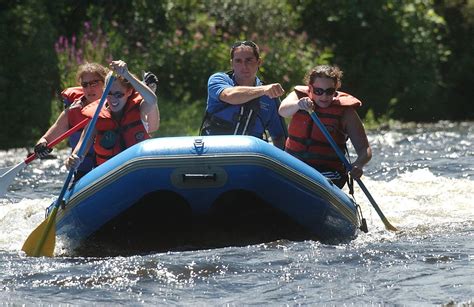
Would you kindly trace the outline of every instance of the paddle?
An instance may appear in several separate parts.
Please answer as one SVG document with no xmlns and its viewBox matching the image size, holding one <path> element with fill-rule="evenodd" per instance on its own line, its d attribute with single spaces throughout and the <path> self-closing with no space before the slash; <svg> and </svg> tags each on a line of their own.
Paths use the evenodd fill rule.
<svg viewBox="0 0 474 307">
<path fill-rule="evenodd" d="M 7 192 L 8 187 L 9 187 L 20 171 L 24 169 L 29 163 L 36 159 L 36 155 L 34 152 L 25 159 L 25 160 L 10 168 L 4 168 L 0 169 L 0 197 L 4 197 Z M 89 120 L 88 117 L 82 121 L 59 136 L 47 145 L 48 149 L 53 147 L 78 130 L 82 128 L 86 125 Z"/>
<path fill-rule="evenodd" d="M 57 212 L 59 207 L 63 201 L 64 196 L 74 173 L 75 169 L 73 167 L 69 172 L 69 173 L 57 200 L 55 201 L 53 209 L 49 215 L 29 236 L 21 249 L 29 256 L 45 256 L 52 257 L 54 253 L 55 243 L 55 225 Z M 115 78 L 110 72 L 106 86 L 96 110 L 88 127 L 87 128 L 85 135 L 78 152 L 78 156 L 81 157 L 84 155 L 88 141 L 96 124 L 100 111 L 105 103 L 105 99 Z"/>
<path fill-rule="evenodd" d="M 314 111 L 309 111 L 310 116 L 325 136 L 340 159 L 344 164 L 347 170 L 350 171 L 352 170 L 352 165 L 348 161 L 329 133 L 326 128 L 319 119 Z M 386 218 L 377 204 L 361 180 L 354 178 L 357 182 L 362 190 L 365 194 L 376 211 L 383 222 L 387 230 L 398 231 L 398 229 L 392 225 L 390 223 Z"/>
</svg>

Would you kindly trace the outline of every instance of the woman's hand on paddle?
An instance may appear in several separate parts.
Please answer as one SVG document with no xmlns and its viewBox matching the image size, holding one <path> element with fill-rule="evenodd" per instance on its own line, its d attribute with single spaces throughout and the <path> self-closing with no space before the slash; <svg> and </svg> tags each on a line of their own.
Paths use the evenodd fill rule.
<svg viewBox="0 0 474 307">
<path fill-rule="evenodd" d="M 79 166 L 83 159 L 83 158 L 80 157 L 73 153 L 65 160 L 65 165 L 68 170 L 75 169 Z"/>
<path fill-rule="evenodd" d="M 313 102 L 309 97 L 302 97 L 298 102 L 298 106 L 300 110 L 310 111 L 313 110 L 314 103 Z"/>
<path fill-rule="evenodd" d="M 52 151 L 52 148 L 48 148 L 47 145 L 47 141 L 43 139 L 35 145 L 34 150 L 35 153 L 38 158 L 43 159 L 47 157 Z"/>
<path fill-rule="evenodd" d="M 119 75 L 127 79 L 129 76 L 129 72 L 128 68 L 127 63 L 121 60 L 116 60 L 118 61 L 112 61 L 109 65 L 112 70 Z"/>
<path fill-rule="evenodd" d="M 353 164 L 352 167 L 352 171 L 351 169 L 350 173 L 354 179 L 359 179 L 363 174 L 363 168 L 358 166 L 358 165 Z"/>
</svg>

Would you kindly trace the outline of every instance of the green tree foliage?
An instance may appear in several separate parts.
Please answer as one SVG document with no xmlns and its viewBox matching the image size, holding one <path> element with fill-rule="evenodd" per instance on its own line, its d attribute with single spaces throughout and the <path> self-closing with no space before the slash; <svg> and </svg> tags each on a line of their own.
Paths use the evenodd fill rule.
<svg viewBox="0 0 474 307">
<path fill-rule="evenodd" d="M 61 89 L 78 85 L 77 74 L 76 76 L 78 66 L 87 62 L 96 62 L 104 65 L 111 61 L 112 57 L 109 53 L 108 42 L 100 27 L 94 27 L 93 30 L 90 22 L 84 22 L 84 28 L 78 38 L 73 34 L 71 38 L 66 37 L 61 35 L 54 45 L 56 54 L 58 59 L 58 63 L 61 79 Z"/>
<path fill-rule="evenodd" d="M 330 51 L 321 49 L 309 41 L 305 33 L 298 33 L 294 31 L 299 25 L 299 17 L 296 11 L 285 1 L 216 0 L 215 0 L 208 2 L 206 9 L 210 12 L 216 23 L 215 28 L 226 37 L 231 37 L 227 41 L 230 46 L 234 41 L 249 39 L 258 43 L 263 54 L 264 63 L 260 70 L 261 75 L 267 83 L 280 82 L 287 91 L 301 82 L 306 72 L 317 63 L 323 62 L 332 56 Z M 228 51 L 225 65 L 229 65 L 229 55 Z"/>
<path fill-rule="evenodd" d="M 50 123 L 51 105 L 59 80 L 57 60 L 52 47 L 55 39 L 55 31 L 50 22 L 49 16 L 42 5 L 42 1 L 36 0 L 13 1 L 6 5 L 2 5 L 0 12 L 0 55 L 2 62 L 0 69 L 0 98 L 2 109 L 0 113 L 0 120 L 3 124 L 0 130 L 0 148 L 6 148 L 22 146 L 32 142 L 42 134 L 48 127 Z"/>
<path fill-rule="evenodd" d="M 84 61 L 96 61 L 105 65 L 112 59 L 124 59 L 135 74 L 150 70 L 159 76 L 160 82 L 158 90 L 162 120 L 159 136 L 196 133 L 205 108 L 207 79 L 213 72 L 230 70 L 229 48 L 236 40 L 253 40 L 260 46 L 264 62 L 258 74 L 267 83 L 280 82 L 289 93 L 294 85 L 301 84 L 304 75 L 314 65 L 326 63 L 338 64 L 345 72 L 343 89 L 364 100 L 363 116 L 367 111 L 374 122 L 389 118 L 405 120 L 471 119 L 474 115 L 471 102 L 474 62 L 472 55 L 473 46 L 474 0 L 332 0 L 264 0 L 260 1 L 242 0 L 167 0 L 65 1 L 25 0 L 0 4 L 0 56 L 7 60 L 0 67 L 0 100 L 3 104 L 0 119 L 8 124 L 0 132 L 0 146 L 4 148 L 31 144 L 44 132 L 60 110 L 60 103 L 52 103 L 54 95 L 65 87 L 75 85 L 76 66 Z M 451 99 L 456 102 L 456 108 L 449 107 Z"/>
<path fill-rule="evenodd" d="M 303 0 L 292 3 L 300 10 L 304 30 L 314 39 L 324 45 L 332 47 L 335 55 L 334 63 L 339 65 L 345 71 L 344 88 L 362 99 L 374 112 L 376 117 L 387 115 L 406 120 L 431 120 L 437 102 L 435 98 L 436 90 L 441 82 L 438 66 L 440 59 L 447 53 L 440 41 L 440 29 L 443 25 L 443 20 L 434 12 L 431 0 L 391 0 L 369 1 L 337 0 L 332 1 L 314 0 Z"/>
<path fill-rule="evenodd" d="M 188 108 L 192 102 L 193 108 L 201 108 L 201 112 L 191 112 L 199 114 L 199 123 L 203 116 L 207 94 L 207 81 L 210 75 L 218 71 L 230 71 L 230 45 L 239 40 L 253 40 L 259 45 L 264 62 L 258 73 L 266 83 L 280 82 L 286 90 L 303 78 L 304 73 L 321 53 L 307 41 L 305 36 L 291 31 L 297 21 L 295 14 L 285 2 L 277 1 L 242 1 L 220 0 L 200 2 L 202 1 L 169 1 L 166 7 L 166 18 L 168 26 L 173 31 L 165 34 L 162 41 L 155 41 L 157 70 L 164 84 L 164 95 L 176 103 Z M 166 132 L 167 126 L 172 125 L 169 121 L 178 116 L 174 113 L 168 114 L 164 113 L 163 127 Z M 193 130 L 197 131 L 198 125 Z"/>
<path fill-rule="evenodd" d="M 207 81 L 210 75 L 218 71 L 225 71 L 230 69 L 229 47 L 237 40 L 253 39 L 260 45 L 265 62 L 261 68 L 260 74 L 266 82 L 281 82 L 288 91 L 296 80 L 302 80 L 304 73 L 321 53 L 306 40 L 306 36 L 290 30 L 295 24 L 297 16 L 285 2 L 273 1 L 256 2 L 252 1 L 207 1 L 183 0 L 155 2 L 149 1 L 135 0 L 127 3 L 133 9 L 121 10 L 109 3 L 90 4 L 86 15 L 95 27 L 99 27 L 103 30 L 107 40 L 107 47 L 114 58 L 124 58 L 132 71 L 150 70 L 157 74 L 160 80 L 159 91 L 160 108 L 162 115 L 162 126 L 158 135 L 173 135 L 197 131 L 204 112 L 207 93 Z M 182 113 L 196 115 L 198 120 L 182 120 Z"/>
<path fill-rule="evenodd" d="M 277 1 L 232 1 L 228 0 L 212 1 L 187 1 L 168 1 L 164 7 L 165 11 L 165 20 L 161 27 L 166 30 L 153 40 L 148 42 L 149 48 L 155 51 L 149 64 L 158 71 L 162 85 L 162 94 L 178 102 L 184 102 L 200 100 L 204 102 L 206 98 L 206 87 L 208 76 L 217 71 L 225 71 L 230 69 L 229 54 L 230 47 L 235 41 L 249 39 L 253 40 L 259 44 L 265 61 L 260 72 L 261 76 L 268 82 L 282 82 L 286 88 L 290 87 L 294 78 L 301 79 L 304 71 L 318 53 L 311 44 L 306 43 L 304 35 L 298 35 L 290 30 L 295 24 L 296 16 L 285 2 Z M 156 25 L 143 30 L 155 31 Z"/>
<path fill-rule="evenodd" d="M 474 94 L 474 59 L 473 55 L 474 51 L 474 0 L 438 0 L 436 3 L 436 9 L 439 14 L 443 16 L 447 24 L 446 32 L 443 36 L 443 41 L 448 47 L 450 54 L 448 61 L 442 62 L 442 73 L 444 82 L 439 89 L 439 98 L 441 102 L 438 108 L 444 111 L 445 118 L 452 119 L 470 119 L 474 118 L 473 96 Z"/>
</svg>

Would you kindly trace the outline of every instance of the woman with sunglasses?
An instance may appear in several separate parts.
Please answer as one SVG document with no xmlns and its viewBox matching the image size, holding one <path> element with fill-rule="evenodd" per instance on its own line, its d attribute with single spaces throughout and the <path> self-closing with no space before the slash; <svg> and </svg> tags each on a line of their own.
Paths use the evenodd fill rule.
<svg viewBox="0 0 474 307">
<path fill-rule="evenodd" d="M 65 109 L 58 117 L 56 121 L 38 141 L 34 148 L 36 155 L 42 159 L 48 156 L 52 149 L 47 147 L 48 143 L 60 136 L 73 127 L 78 124 L 86 118 L 81 112 L 82 108 L 99 99 L 103 91 L 105 78 L 109 69 L 97 63 L 86 63 L 79 66 L 76 76 L 77 81 L 81 86 L 68 88 L 62 91 L 61 95 L 63 99 Z M 93 168 L 93 149 L 87 155 L 81 165 L 77 170 L 74 176 L 74 180 L 77 180 Z M 69 141 L 69 146 L 73 149 L 76 145 L 82 132 L 82 128 L 70 136 Z"/>
<path fill-rule="evenodd" d="M 110 67 L 118 76 L 113 82 L 104 107 L 100 112 L 98 119 L 87 144 L 88 149 L 94 143 L 95 157 L 95 165 L 100 165 L 117 154 L 129 147 L 150 137 L 150 133 L 158 130 L 160 119 L 156 96 L 152 89 L 138 79 L 136 76 L 129 72 L 127 65 L 123 60 L 111 61 Z M 83 132 L 79 141 L 72 153 L 67 159 L 65 163 L 68 169 L 75 168 L 83 158 L 76 155 L 84 139 L 85 132 Z M 99 101 L 97 101 L 83 108 L 82 113 L 88 117 L 92 118 L 94 114 Z"/>
<path fill-rule="evenodd" d="M 350 139 L 357 153 L 357 158 L 352 164 L 351 175 L 355 178 L 360 178 L 363 173 L 363 166 L 368 163 L 372 156 L 371 149 L 362 123 L 355 108 L 361 106 L 361 102 L 356 98 L 339 90 L 343 73 L 337 66 L 321 65 L 310 70 L 305 79 L 306 86 L 296 86 L 294 91 L 289 94 L 283 101 L 279 109 L 279 115 L 286 117 L 292 116 L 288 129 L 289 135 L 286 144 L 286 151 L 315 168 L 339 187 L 342 188 L 348 179 L 347 172 L 343 163 L 339 158 L 324 135 L 313 121 L 307 111 L 314 110 L 342 151 L 347 153 L 346 140 Z"/>
</svg>

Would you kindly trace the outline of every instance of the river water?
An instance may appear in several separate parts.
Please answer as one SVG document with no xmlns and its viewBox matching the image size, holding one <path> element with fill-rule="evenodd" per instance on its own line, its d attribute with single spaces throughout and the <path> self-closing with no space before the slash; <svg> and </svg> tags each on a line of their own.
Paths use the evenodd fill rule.
<svg viewBox="0 0 474 307">
<path fill-rule="evenodd" d="M 363 181 L 389 221 L 402 231 L 395 233 L 386 231 L 380 219 L 360 189 L 356 188 L 355 196 L 369 225 L 369 233 L 360 233 L 356 239 L 336 245 L 328 245 L 313 241 L 294 242 L 283 240 L 263 244 L 203 250 L 114 257 L 80 257 L 72 255 L 65 248 L 53 258 L 26 257 L 20 250 L 23 243 L 30 233 L 44 219 L 44 210 L 58 195 L 67 174 L 60 159 L 34 161 L 20 174 L 0 203 L 0 301 L 4 304 L 90 304 L 127 305 L 152 304 L 211 305 L 274 304 L 278 305 L 319 304 L 330 305 L 371 304 L 435 304 L 474 305 L 474 209 L 473 202 L 474 180 L 474 122 L 426 124 L 415 124 L 393 127 L 389 130 L 369 131 L 369 140 L 373 148 L 374 158 L 367 167 Z M 25 158 L 25 149 L 0 151 L 0 167 L 10 167 Z M 68 151 L 59 151 L 58 155 L 63 159 Z"/>
</svg>

